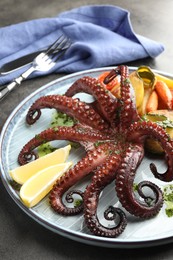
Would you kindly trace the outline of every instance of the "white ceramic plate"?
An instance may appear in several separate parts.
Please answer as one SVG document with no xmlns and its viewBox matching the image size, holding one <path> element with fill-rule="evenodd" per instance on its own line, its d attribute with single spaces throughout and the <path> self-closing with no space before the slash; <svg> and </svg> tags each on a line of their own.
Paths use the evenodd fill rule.
<svg viewBox="0 0 173 260">
<path fill-rule="evenodd" d="M 51 94 L 63 94 L 72 83 L 79 78 L 87 75 L 90 76 L 95 77 L 104 71 L 112 69 L 110 67 L 108 68 L 95 69 L 73 74 L 56 80 L 44 86 L 33 93 L 19 104 L 9 117 L 4 126 L 1 133 L 0 144 L 0 164 L 2 173 L 1 177 L 4 185 L 9 194 L 19 207 L 37 222 L 49 229 L 68 238 L 88 244 L 107 247 L 131 247 L 139 247 L 150 246 L 167 243 L 173 238 L 173 218 L 168 218 L 165 213 L 165 208 L 163 207 L 159 214 L 155 218 L 148 220 L 141 220 L 127 214 L 128 220 L 128 224 L 122 235 L 115 239 L 111 238 L 96 237 L 90 233 L 85 225 L 82 214 L 78 216 L 68 217 L 62 217 L 54 212 L 49 205 L 48 199 L 47 197 L 36 206 L 30 209 L 24 206 L 19 197 L 19 193 L 11 186 L 10 181 L 9 170 L 18 166 L 17 159 L 19 152 L 25 143 L 38 133 L 43 130 L 49 127 L 51 121 L 52 113 L 52 109 L 44 109 L 41 118 L 32 126 L 27 126 L 25 122 L 25 117 L 29 107 L 34 101 L 41 96 Z M 153 177 L 149 169 L 149 163 L 154 160 L 145 157 L 139 168 L 136 181 L 149 180 L 154 182 L 162 188 L 165 184 Z M 112 184 L 103 191 L 98 213 L 101 219 L 102 217 L 101 213 L 106 205 L 118 205 L 119 203 L 115 193 L 114 184 Z M 85 154 L 81 147 L 73 150 L 70 154 L 69 160 L 76 162 L 78 160 Z M 160 171 L 165 167 L 163 161 L 154 159 Z M 79 184 L 79 188 L 86 185 L 87 180 L 85 180 Z M 57 145 L 62 146 L 67 143 L 64 141 L 58 141 Z M 87 95 L 84 98 L 87 102 L 89 97 Z M 163 74 L 172 77 L 166 73 L 161 73 Z M 131 71 L 137 68 L 130 68 Z"/>
</svg>

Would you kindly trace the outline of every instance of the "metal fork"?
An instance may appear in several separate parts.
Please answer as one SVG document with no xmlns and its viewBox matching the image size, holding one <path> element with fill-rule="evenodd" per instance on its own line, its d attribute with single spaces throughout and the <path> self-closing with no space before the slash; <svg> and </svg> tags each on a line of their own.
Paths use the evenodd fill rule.
<svg viewBox="0 0 173 260">
<path fill-rule="evenodd" d="M 46 52 L 43 52 L 38 55 L 33 61 L 32 64 L 32 66 L 18 77 L 16 78 L 0 92 L 0 101 L 15 88 L 15 87 L 20 85 L 22 81 L 26 79 L 35 71 L 40 71 L 45 72 L 50 70 L 56 63 L 70 46 L 71 44 L 70 40 L 64 36 L 62 35 L 48 48 Z M 54 51 L 56 47 L 56 54 Z"/>
</svg>

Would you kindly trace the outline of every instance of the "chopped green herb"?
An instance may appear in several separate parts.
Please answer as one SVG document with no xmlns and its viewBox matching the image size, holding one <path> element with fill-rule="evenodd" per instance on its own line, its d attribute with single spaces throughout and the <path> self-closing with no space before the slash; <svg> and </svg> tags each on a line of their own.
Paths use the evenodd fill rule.
<svg viewBox="0 0 173 260">
<path fill-rule="evenodd" d="M 59 128 L 59 126 L 55 126 L 51 128 L 56 132 L 58 132 Z"/>
<path fill-rule="evenodd" d="M 127 77 L 124 81 L 125 86 L 127 83 L 127 86 L 130 82 L 130 81 Z"/>
<path fill-rule="evenodd" d="M 168 217 L 172 217 L 173 215 L 173 184 L 169 184 L 171 185 L 166 185 L 163 190 L 164 198 L 165 206 L 166 204 L 165 212 Z"/>
<path fill-rule="evenodd" d="M 153 204 L 154 200 L 155 199 L 151 197 L 147 197 L 144 199 L 145 203 L 149 206 L 147 207 L 151 207 Z M 134 192 L 138 192 L 138 184 L 137 183 L 133 183 L 133 188 Z"/>
<path fill-rule="evenodd" d="M 59 126 L 73 126 L 75 122 L 72 118 L 64 113 L 57 111 L 56 110 L 53 114 L 51 123 L 51 127 L 57 132 L 59 128 Z M 43 144 L 41 144 L 38 148 L 38 153 L 39 157 L 41 157 L 54 151 L 56 148 L 50 145 L 50 143 L 45 140 L 45 142 L 43 139 Z M 37 140 L 42 141 L 40 135 L 36 135 L 36 137 L 35 137 Z M 73 148 L 75 145 L 74 143 Z"/>
<path fill-rule="evenodd" d="M 71 117 L 64 113 L 57 111 L 53 113 L 53 119 L 52 117 L 51 127 L 64 126 L 73 126 L 75 122 Z"/>
<path fill-rule="evenodd" d="M 150 207 L 151 206 L 153 205 L 154 199 L 150 197 L 149 197 L 145 199 L 146 204 Z"/>
<path fill-rule="evenodd" d="M 78 207 L 82 205 L 83 201 L 80 199 L 78 199 L 74 201 L 74 207 Z"/>
<path fill-rule="evenodd" d="M 42 141 L 42 139 L 40 135 L 38 133 L 36 136 L 35 134 L 35 139 L 41 141 Z"/>
<path fill-rule="evenodd" d="M 133 189 L 134 191 L 138 191 L 138 184 L 137 183 L 133 183 Z"/>
<path fill-rule="evenodd" d="M 76 149 L 80 147 L 80 144 L 79 143 L 70 141 L 69 143 L 71 146 L 72 147 Z"/>
<path fill-rule="evenodd" d="M 164 128 L 164 129 L 168 127 L 173 128 L 173 121 L 169 120 L 170 119 L 166 119 L 164 120 L 152 121 L 154 122 Z M 146 121 L 146 122 L 150 121 L 147 116 L 148 116 L 147 113 L 145 116 L 144 114 L 141 118 L 142 121 Z M 154 114 L 153 116 L 155 116 Z M 151 115 L 152 117 L 152 114 Z"/>
<path fill-rule="evenodd" d="M 173 215 L 173 203 L 171 202 L 167 202 L 166 200 L 165 204 L 166 204 L 165 212 L 168 217 L 172 217 Z"/>
<path fill-rule="evenodd" d="M 40 145 L 38 148 L 38 153 L 39 157 L 45 156 L 46 155 L 56 150 L 57 149 L 49 144 L 51 143 L 47 143 Z"/>
<path fill-rule="evenodd" d="M 98 141 L 94 143 L 94 146 L 97 147 L 102 144 L 104 143 L 102 142 Z"/>
</svg>

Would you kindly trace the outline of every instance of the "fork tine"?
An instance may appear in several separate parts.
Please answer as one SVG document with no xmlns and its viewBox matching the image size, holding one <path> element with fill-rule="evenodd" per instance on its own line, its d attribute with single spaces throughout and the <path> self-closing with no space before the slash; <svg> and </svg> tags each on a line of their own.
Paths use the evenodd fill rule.
<svg viewBox="0 0 173 260">
<path fill-rule="evenodd" d="M 71 45 L 72 43 L 70 39 L 68 38 L 67 37 L 66 41 L 62 42 L 61 46 L 57 46 L 53 51 L 52 54 L 55 54 L 60 52 L 58 51 L 63 51 L 68 49 Z"/>
<path fill-rule="evenodd" d="M 68 39 L 63 35 L 61 35 L 47 50 L 45 53 L 46 54 L 50 54 L 48 55 L 52 54 L 55 49 L 60 48 L 61 44 L 62 44 Z"/>
<path fill-rule="evenodd" d="M 54 58 L 54 62 L 56 62 L 63 56 L 66 51 L 71 45 L 71 43 L 69 39 L 68 44 L 65 45 L 61 50 L 62 51 L 58 50 L 60 51 L 57 51 L 57 55 L 55 59 Z M 55 56 L 55 53 L 54 54 Z"/>
<path fill-rule="evenodd" d="M 71 43 L 70 39 L 69 39 L 65 37 L 61 36 L 47 49 L 46 53 L 44 52 L 43 52 L 38 55 L 37 56 L 32 63 L 32 66 L 24 72 L 17 78 L 16 78 L 0 92 L 0 100 L 2 99 L 13 90 L 16 86 L 20 85 L 23 80 L 28 78 L 29 75 L 35 71 L 40 71 L 45 72 L 43 71 L 48 71 L 55 65 L 57 60 L 61 58 L 61 57 L 68 48 L 70 47 Z M 53 50 L 56 45 L 57 51 L 57 53 L 51 57 L 53 53 Z M 54 59 L 55 57 L 55 61 Z"/>
</svg>

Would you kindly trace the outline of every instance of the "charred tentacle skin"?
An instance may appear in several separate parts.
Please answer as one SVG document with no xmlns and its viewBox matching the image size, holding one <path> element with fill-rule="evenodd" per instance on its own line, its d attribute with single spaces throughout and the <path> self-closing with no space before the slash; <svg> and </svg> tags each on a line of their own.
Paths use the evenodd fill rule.
<svg viewBox="0 0 173 260">
<path fill-rule="evenodd" d="M 120 79 L 121 89 L 121 97 L 119 107 L 119 115 L 120 119 L 119 120 L 120 124 L 119 127 L 123 129 L 121 130 L 122 132 L 125 127 L 127 129 L 131 124 L 132 123 L 139 120 L 140 118 L 137 111 L 135 98 L 134 91 L 129 79 L 129 71 L 127 66 L 120 65 L 122 66 L 119 66 L 115 69 L 111 71 L 105 79 L 105 84 L 106 82 L 108 83 L 109 82 L 119 75 L 121 75 L 121 81 Z"/>
<path fill-rule="evenodd" d="M 167 182 L 173 180 L 173 143 L 169 138 L 164 129 L 155 123 L 141 121 L 137 112 L 133 89 L 130 83 L 128 66 L 119 66 L 111 71 L 104 81 L 106 84 L 115 77 L 120 76 L 120 99 L 116 99 L 98 80 L 90 77 L 84 77 L 74 82 L 64 95 L 51 95 L 39 98 L 30 108 L 27 115 L 26 120 L 28 124 L 33 124 L 38 120 L 41 115 L 41 110 L 45 108 L 53 108 L 67 114 L 76 120 L 74 127 L 59 127 L 52 129 L 47 129 L 31 139 L 23 148 L 19 154 L 18 161 L 22 165 L 28 162 L 33 158 L 37 158 L 35 151 L 38 146 L 46 142 L 56 140 L 67 140 L 80 143 L 85 149 L 86 153 L 85 157 L 64 174 L 59 181 L 57 181 L 50 194 L 50 203 L 53 209 L 60 214 L 65 215 L 72 215 L 80 213 L 84 210 L 84 219 L 90 231 L 95 235 L 109 237 L 118 237 L 124 230 L 127 223 L 126 217 L 122 210 L 110 205 L 103 214 L 106 220 L 115 220 L 117 216 L 120 221 L 112 228 L 107 227 L 102 225 L 97 216 L 97 209 L 101 192 L 112 180 L 115 184 L 115 197 L 117 195 L 122 205 L 130 214 L 143 218 L 149 218 L 158 214 L 163 202 L 163 198 L 161 190 L 153 183 L 143 180 L 137 185 L 137 196 L 144 201 L 139 202 L 134 194 L 133 185 L 136 171 L 143 157 L 144 153 L 143 149 L 146 138 L 154 138 L 160 142 L 165 153 L 165 157 L 168 167 L 165 173 L 161 174 L 153 163 L 150 166 L 151 170 L 155 177 Z M 77 190 L 75 185 L 80 180 L 91 173 L 94 174 L 87 188 L 81 191 Z M 94 102 L 89 104 L 71 96 L 82 92 L 87 93 L 93 96 Z M 80 195 L 82 201 L 81 205 L 75 207 L 63 204 L 62 196 L 66 194 L 67 203 L 73 203 L 74 194 Z M 154 196 L 153 200 L 144 193 L 145 187 L 151 190 Z M 151 199 L 152 205 L 147 204 Z M 70 190 L 73 185 L 74 190 Z"/>
<path fill-rule="evenodd" d="M 110 147 L 106 144 L 102 144 L 104 145 L 101 145 L 93 151 L 89 151 L 87 155 L 72 168 L 67 171 L 57 182 L 54 186 L 50 194 L 50 203 L 53 209 L 57 212 L 63 215 L 75 215 L 79 213 L 83 210 L 83 203 L 78 207 L 69 208 L 65 206 L 63 202 L 62 203 L 62 198 L 64 194 L 68 189 L 74 185 L 81 179 L 92 172 L 95 169 L 105 161 L 108 156 L 107 151 L 107 149 Z M 73 201 L 70 195 L 71 201 L 72 203 Z M 81 197 L 83 197 L 83 195 L 81 192 Z"/>
<path fill-rule="evenodd" d="M 120 126 L 122 127 L 122 131 L 125 127 L 127 129 L 131 124 L 132 123 L 139 120 L 140 119 L 138 114 L 137 111 L 135 98 L 134 91 L 129 79 L 129 71 L 127 66 L 120 66 L 119 68 L 121 76 L 121 98 L 120 121 Z"/>
<path fill-rule="evenodd" d="M 65 94 L 66 96 L 71 97 L 78 93 L 84 92 L 90 94 L 96 99 L 97 103 L 97 107 L 99 106 L 99 108 L 97 108 L 103 116 L 109 123 L 115 125 L 116 118 L 117 100 L 116 98 L 101 85 L 97 79 L 90 77 L 86 76 L 78 80 L 69 88 Z"/>
<path fill-rule="evenodd" d="M 140 202 L 136 197 L 134 193 L 134 187 L 133 189 L 135 174 L 137 169 L 144 155 L 143 147 L 140 145 L 131 145 L 127 150 L 125 156 L 122 161 L 120 168 L 118 170 L 116 180 L 116 189 L 117 195 L 123 207 L 129 212 L 133 215 L 143 218 L 150 218 L 156 215 L 160 210 L 163 204 L 163 196 L 162 192 L 160 188 L 154 184 L 148 181 L 142 182 L 138 185 L 138 192 L 140 196 L 144 199 L 144 202 Z M 147 187 L 153 191 L 154 195 L 153 199 L 149 197 L 142 192 L 142 187 Z M 152 205 L 148 205 L 149 200 L 152 201 Z"/>
<path fill-rule="evenodd" d="M 19 154 L 18 159 L 19 164 L 22 165 L 27 163 L 31 160 L 33 156 L 37 157 L 37 156 L 33 150 L 42 144 L 43 144 L 50 141 L 57 140 L 66 140 L 78 142 L 82 144 L 83 142 L 87 141 L 93 143 L 100 141 L 100 142 L 106 140 L 108 136 L 102 134 L 98 132 L 93 129 L 87 128 L 82 128 L 81 126 L 77 127 L 78 126 L 72 127 L 68 127 L 62 126 L 64 127 L 50 128 L 44 131 L 37 135 L 26 144 L 23 148 Z"/>
<path fill-rule="evenodd" d="M 35 102 L 30 108 L 27 114 L 26 119 L 27 123 L 31 125 L 35 123 L 39 118 L 41 114 L 41 109 L 48 108 L 53 108 L 65 113 L 70 116 L 79 121 L 80 123 L 85 124 L 95 129 L 102 131 L 106 129 L 108 129 L 109 125 L 103 120 L 97 112 L 84 102 L 82 102 L 77 99 L 73 99 L 65 96 L 57 95 L 49 95 L 51 96 L 46 96 L 42 97 L 35 101 Z"/>
<path fill-rule="evenodd" d="M 98 168 L 95 173 L 93 177 L 90 185 L 88 185 L 84 194 L 84 213 L 85 221 L 87 225 L 91 232 L 98 236 L 109 237 L 116 237 L 120 235 L 124 230 L 126 226 L 127 222 L 125 214 L 119 209 L 115 208 L 111 206 L 108 208 L 104 214 L 105 215 L 107 220 L 109 220 L 109 218 L 108 217 L 111 212 L 112 216 L 110 220 L 115 220 L 117 216 L 118 215 L 120 219 L 118 223 L 115 227 L 111 228 L 103 226 L 100 222 L 97 216 L 97 208 L 99 200 L 99 196 L 104 187 L 111 183 L 115 178 L 117 170 L 121 161 L 121 157 L 115 154 L 110 156 L 109 156 L 104 164 L 99 167 Z"/>
<path fill-rule="evenodd" d="M 134 122 L 136 123 L 132 124 L 127 133 L 127 139 L 131 141 L 140 142 L 144 142 L 147 137 L 151 137 L 154 138 L 159 141 L 162 146 L 162 147 L 165 152 L 165 157 L 167 162 L 168 168 L 165 173 L 158 173 L 156 166 L 152 163 L 150 166 L 150 168 L 153 173 L 155 177 L 163 181 L 168 182 L 173 180 L 173 148 L 172 143 L 169 136 L 162 127 L 152 122 Z"/>
</svg>

